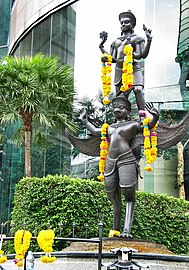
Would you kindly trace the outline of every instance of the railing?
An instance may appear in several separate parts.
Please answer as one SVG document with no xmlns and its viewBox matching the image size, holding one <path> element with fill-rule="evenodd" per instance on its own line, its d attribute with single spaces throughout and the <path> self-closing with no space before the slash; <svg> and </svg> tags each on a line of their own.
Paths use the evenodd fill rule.
<svg viewBox="0 0 189 270">
<path fill-rule="evenodd" d="M 100 222 L 98 225 L 99 229 L 99 233 L 98 238 L 94 239 L 80 238 L 75 238 L 74 235 L 74 231 L 75 227 L 73 223 L 72 230 L 72 238 L 56 237 L 55 236 L 54 241 L 72 242 L 76 242 L 93 243 L 97 243 L 98 245 L 98 261 L 97 270 L 101 270 L 102 260 L 102 238 L 103 224 Z M 11 236 L 3 236 L 3 224 L 1 224 L 1 228 L 0 241 L 2 240 L 2 235 L 3 237 L 3 241 L 13 241 L 15 237 Z M 24 270 L 26 270 L 26 260 L 27 254 L 26 252 L 24 259 Z M 37 237 L 32 237 L 31 240 L 36 240 L 37 242 Z M 86 225 L 86 237 L 88 228 Z M 75 255 L 72 256 L 75 257 Z M 60 233 L 61 235 L 61 230 Z M 72 257 L 71 255 L 70 257 Z"/>
</svg>

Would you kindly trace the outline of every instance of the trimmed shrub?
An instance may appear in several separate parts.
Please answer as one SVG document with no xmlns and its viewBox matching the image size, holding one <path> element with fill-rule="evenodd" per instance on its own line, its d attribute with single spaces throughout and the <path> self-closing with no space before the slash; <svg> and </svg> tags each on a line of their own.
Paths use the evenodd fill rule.
<svg viewBox="0 0 189 270">
<path fill-rule="evenodd" d="M 84 180 L 77 178 L 73 179 L 67 176 L 52 176 L 50 175 L 45 178 L 23 178 L 16 186 L 14 200 L 14 207 L 12 213 L 12 219 L 15 224 L 15 229 L 22 227 L 24 222 L 28 229 L 34 232 L 36 230 L 47 229 L 47 223 L 50 223 L 50 227 L 54 229 L 57 234 L 58 232 L 60 223 L 63 223 L 62 234 L 64 237 L 68 237 L 72 232 L 72 224 L 76 223 L 75 231 L 75 235 L 81 237 L 85 237 L 85 225 L 89 224 L 89 237 L 98 236 L 98 223 L 102 220 L 105 228 L 105 233 L 107 233 L 111 223 L 111 219 L 110 210 L 112 213 L 111 203 L 108 199 L 105 191 L 103 183 L 96 181 L 88 180 Z"/>
<path fill-rule="evenodd" d="M 55 230 L 56 236 L 58 236 L 59 228 L 59 224 L 63 223 L 62 233 L 63 237 L 69 237 L 72 233 L 72 224 L 76 223 L 75 234 L 76 237 L 85 237 L 85 225 L 89 224 L 88 237 L 98 237 L 98 223 L 102 220 L 104 227 L 103 232 L 103 236 L 107 236 L 109 231 L 112 227 L 112 216 L 113 214 L 112 205 L 108 198 L 102 182 L 91 180 L 84 180 L 77 178 L 73 179 L 67 176 L 56 175 L 52 176 L 50 175 L 44 178 L 23 178 L 16 186 L 14 200 L 14 207 L 12 213 L 12 222 L 14 222 L 16 230 L 22 228 L 25 222 L 26 228 L 35 234 L 42 229 L 47 229 L 47 223 L 50 223 L 50 227 Z M 136 239 L 148 240 L 165 245 L 172 251 L 178 254 L 185 254 L 189 252 L 189 202 L 171 197 L 164 194 L 156 194 L 144 192 L 137 192 L 137 199 L 132 233 Z M 121 220 L 124 220 L 124 212 Z M 123 198 L 123 208 L 125 203 Z"/>
<path fill-rule="evenodd" d="M 136 207 L 133 228 L 132 233 L 136 238 L 145 239 L 159 243 L 165 245 L 169 249 L 174 252 L 178 254 L 185 254 L 189 252 L 189 202 L 182 199 L 178 199 L 173 197 L 168 196 L 165 194 L 158 194 L 143 192 L 138 192 L 137 195 Z"/>
</svg>

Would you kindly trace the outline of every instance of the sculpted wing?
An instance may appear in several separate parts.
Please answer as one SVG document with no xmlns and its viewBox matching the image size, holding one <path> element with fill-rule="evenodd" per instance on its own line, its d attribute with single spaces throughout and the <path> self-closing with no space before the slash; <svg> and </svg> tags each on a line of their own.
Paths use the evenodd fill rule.
<svg viewBox="0 0 189 270">
<path fill-rule="evenodd" d="M 157 128 L 158 148 L 163 149 L 167 149 L 175 145 L 182 140 L 186 133 L 189 127 L 189 111 L 182 120 L 177 124 L 171 125 L 173 124 L 167 124 L 159 122 L 158 128 Z M 137 134 L 133 142 L 132 147 L 134 149 L 140 145 L 141 147 L 143 144 L 144 139 L 143 134 Z"/>
<path fill-rule="evenodd" d="M 157 129 L 158 143 L 158 148 L 163 149 L 167 149 L 171 147 L 176 145 L 179 141 L 180 142 L 185 135 L 189 126 L 189 111 L 186 115 L 179 123 L 174 125 L 162 123 L 160 122 Z M 67 132 L 67 136 L 72 145 L 78 149 L 81 153 L 91 156 L 100 156 L 100 143 L 101 139 L 100 137 L 92 136 L 91 137 L 86 139 L 82 139 L 78 138 L 71 134 Z M 136 152 L 135 154 L 139 159 L 140 153 L 140 146 L 143 146 L 144 139 L 143 134 L 137 134 L 131 144 L 131 146 L 134 152 Z"/>
<path fill-rule="evenodd" d="M 165 149 L 169 148 L 176 145 L 176 144 L 182 140 L 186 133 L 189 127 L 189 111 L 185 116 L 178 124 L 173 125 L 169 125 L 161 124 L 160 122 L 158 129 L 157 127 L 158 144 L 158 148 Z"/>
<path fill-rule="evenodd" d="M 96 136 L 92 136 L 86 139 L 84 139 L 78 138 L 71 134 L 67 131 L 67 136 L 72 145 L 76 148 L 82 153 L 91 156 L 100 156 L 100 146 L 101 138 Z"/>
</svg>

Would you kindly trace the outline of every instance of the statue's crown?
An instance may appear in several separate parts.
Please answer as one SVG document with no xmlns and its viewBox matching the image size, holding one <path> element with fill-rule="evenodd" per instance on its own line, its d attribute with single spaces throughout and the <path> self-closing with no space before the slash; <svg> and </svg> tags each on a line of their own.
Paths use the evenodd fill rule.
<svg viewBox="0 0 189 270">
<path fill-rule="evenodd" d="M 128 11 L 120 13 L 119 16 L 119 20 L 121 20 L 121 18 L 126 18 L 127 17 L 131 19 L 132 21 L 133 26 L 135 27 L 136 23 L 136 19 L 135 15 L 130 11 L 132 10 L 128 10 Z"/>
</svg>

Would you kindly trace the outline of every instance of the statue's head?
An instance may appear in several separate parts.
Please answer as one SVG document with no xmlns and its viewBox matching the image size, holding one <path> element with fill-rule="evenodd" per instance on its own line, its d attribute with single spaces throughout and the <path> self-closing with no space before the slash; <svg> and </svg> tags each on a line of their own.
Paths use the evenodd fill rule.
<svg viewBox="0 0 189 270">
<path fill-rule="evenodd" d="M 112 104 L 114 112 L 116 119 L 122 118 L 122 120 L 124 116 L 125 120 L 130 120 L 131 118 L 131 105 L 129 101 L 125 98 L 124 94 L 122 94 L 118 96 L 112 100 Z"/>
<path fill-rule="evenodd" d="M 119 95 L 112 100 L 112 103 L 113 107 L 117 106 L 117 104 L 124 104 L 125 107 L 126 105 L 127 110 L 130 111 L 131 111 L 131 104 L 127 98 L 126 98 L 124 94 L 121 94 Z"/>
<path fill-rule="evenodd" d="M 136 25 L 136 19 L 135 15 L 130 11 L 132 10 L 128 10 L 128 11 L 120 13 L 119 16 L 119 21 L 123 20 L 121 19 L 129 18 L 131 21 L 131 25 L 132 23 L 133 29 Z"/>
</svg>

